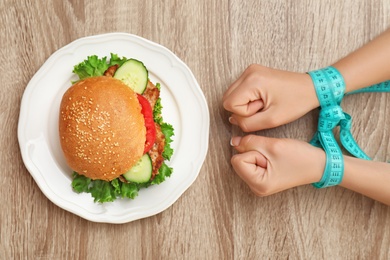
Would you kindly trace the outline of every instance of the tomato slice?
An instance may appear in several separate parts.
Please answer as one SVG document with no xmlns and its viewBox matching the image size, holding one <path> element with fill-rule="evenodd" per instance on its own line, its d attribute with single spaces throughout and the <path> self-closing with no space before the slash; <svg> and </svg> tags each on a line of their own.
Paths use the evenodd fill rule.
<svg viewBox="0 0 390 260">
<path fill-rule="evenodd" d="M 153 111 L 149 102 L 146 98 L 139 94 L 137 94 L 137 97 L 139 102 L 141 106 L 141 113 L 143 114 L 145 123 L 146 131 L 146 140 L 144 150 L 144 154 L 148 152 L 152 147 L 155 142 L 156 138 L 156 128 L 155 123 L 153 119 Z"/>
</svg>

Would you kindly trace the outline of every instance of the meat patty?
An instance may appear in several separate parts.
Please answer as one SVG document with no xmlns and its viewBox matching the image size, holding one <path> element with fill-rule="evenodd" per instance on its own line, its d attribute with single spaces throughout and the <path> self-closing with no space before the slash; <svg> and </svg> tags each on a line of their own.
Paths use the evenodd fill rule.
<svg viewBox="0 0 390 260">
<path fill-rule="evenodd" d="M 115 73 L 119 66 L 120 65 L 116 64 L 111 66 L 104 72 L 104 76 L 113 77 Z"/>
<path fill-rule="evenodd" d="M 148 153 L 152 161 L 152 175 L 151 179 L 155 179 L 153 178 L 159 173 L 159 169 L 161 166 L 164 160 L 162 154 L 164 150 L 165 142 L 165 137 L 161 130 L 161 126 L 156 123 L 156 140 L 150 151 Z"/>
<path fill-rule="evenodd" d="M 152 108 L 154 108 L 156 102 L 160 95 L 160 90 L 150 81 L 148 81 L 148 84 L 143 94 L 142 95 L 148 100 L 151 105 Z"/>
</svg>

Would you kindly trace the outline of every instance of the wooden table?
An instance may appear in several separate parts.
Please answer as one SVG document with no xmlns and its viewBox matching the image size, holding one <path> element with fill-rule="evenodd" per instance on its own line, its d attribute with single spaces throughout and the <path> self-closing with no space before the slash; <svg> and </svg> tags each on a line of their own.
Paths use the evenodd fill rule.
<svg viewBox="0 0 390 260">
<path fill-rule="evenodd" d="M 296 188 L 264 198 L 255 197 L 232 169 L 229 161 L 233 151 L 229 144 L 230 136 L 243 133 L 228 123 L 228 113 L 221 107 L 221 97 L 227 88 L 250 63 L 257 63 L 281 69 L 302 72 L 327 66 L 359 47 L 386 29 L 390 23 L 390 4 L 389 0 L 265 1 L 248 0 L 128 1 L 49 1 L 1 0 L 0 5 L 0 72 L 1 77 L 0 100 L 0 162 L 1 168 L 0 259 L 326 259 L 390 259 L 390 208 L 382 204 L 340 187 L 318 190 L 309 185 Z M 210 112 L 210 135 L 208 155 L 196 181 L 170 208 L 155 216 L 120 225 L 89 222 L 58 207 L 45 197 L 25 167 L 21 158 L 17 136 L 17 129 L 21 97 L 29 80 L 53 52 L 80 37 L 117 31 L 135 34 L 161 44 L 171 50 L 188 65 L 197 79 L 206 97 Z M 390 161 L 390 139 L 389 94 L 365 94 L 346 97 L 342 107 L 354 116 L 353 134 L 366 152 L 377 161 Z M 256 133 L 261 135 L 309 140 L 315 131 L 317 111 L 313 111 L 297 121 L 278 128 Z"/>
</svg>

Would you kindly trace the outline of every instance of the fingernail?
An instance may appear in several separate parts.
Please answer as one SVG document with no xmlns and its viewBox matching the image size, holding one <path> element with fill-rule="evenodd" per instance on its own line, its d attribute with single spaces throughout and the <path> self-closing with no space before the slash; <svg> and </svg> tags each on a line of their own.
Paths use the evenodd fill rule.
<svg viewBox="0 0 390 260">
<path fill-rule="evenodd" d="M 236 119 L 232 118 L 234 117 L 229 117 L 229 121 L 231 124 L 235 124 L 236 126 L 237 122 Z"/>
<path fill-rule="evenodd" d="M 230 145 L 233 146 L 238 146 L 240 144 L 241 138 L 240 136 L 235 136 L 237 137 L 232 137 L 230 141 Z"/>
</svg>

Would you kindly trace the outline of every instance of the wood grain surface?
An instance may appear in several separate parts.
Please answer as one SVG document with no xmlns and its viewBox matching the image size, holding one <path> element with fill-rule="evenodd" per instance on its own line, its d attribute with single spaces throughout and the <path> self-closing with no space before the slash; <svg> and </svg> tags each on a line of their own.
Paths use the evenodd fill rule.
<svg viewBox="0 0 390 260">
<path fill-rule="evenodd" d="M 1 168 L 0 186 L 0 259 L 390 259 L 390 208 L 339 186 L 318 190 L 309 185 L 296 188 L 263 198 L 255 197 L 230 167 L 230 157 L 234 153 L 229 144 L 230 136 L 243 133 L 228 123 L 229 114 L 222 109 L 221 98 L 227 88 L 249 64 L 256 63 L 280 69 L 302 72 L 324 67 L 353 51 L 390 26 L 390 2 L 386 0 L 347 0 L 343 1 L 279 0 L 212 0 L 112 1 L 70 0 L 56 1 L 0 0 L 0 162 Z M 209 150 L 204 164 L 196 181 L 170 208 L 155 216 L 120 225 L 89 222 L 58 207 L 45 197 L 25 167 L 20 154 L 17 131 L 21 97 L 29 81 L 50 55 L 58 49 L 81 37 L 117 31 L 135 34 L 163 45 L 172 51 L 188 65 L 197 79 L 206 97 L 210 112 L 210 131 Z M 390 161 L 390 107 L 390 94 L 362 94 L 346 97 L 342 107 L 354 117 L 353 134 L 366 152 L 377 161 Z M 261 135 L 309 140 L 315 131 L 317 111 L 312 111 L 297 121 L 275 129 L 257 132 Z"/>
</svg>

